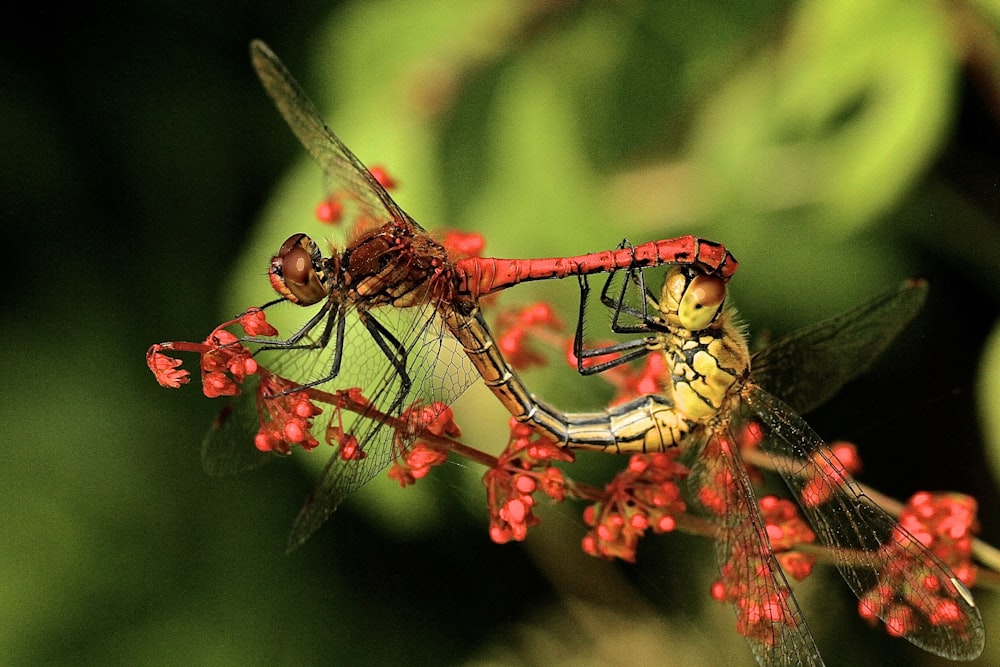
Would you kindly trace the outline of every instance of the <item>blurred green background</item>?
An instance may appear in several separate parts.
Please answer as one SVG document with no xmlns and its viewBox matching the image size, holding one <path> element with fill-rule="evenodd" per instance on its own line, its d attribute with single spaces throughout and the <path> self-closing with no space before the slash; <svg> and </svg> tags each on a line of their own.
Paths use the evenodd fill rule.
<svg viewBox="0 0 1000 667">
<path fill-rule="evenodd" d="M 523 257 L 574 254 L 692 232 L 726 243 L 742 263 L 730 290 L 752 332 L 780 334 L 852 306 L 915 274 L 930 279 L 928 309 L 875 369 L 809 418 L 821 435 L 857 441 L 866 466 L 862 480 L 904 499 L 918 489 L 959 489 L 980 499 L 984 538 L 1000 542 L 996 472 L 1000 463 L 1000 46 L 997 2 L 831 1 L 824 2 L 406 3 L 148 3 L 30 12 L 5 26 L 0 63 L 0 213 L 6 254 L 0 409 L 4 458 L 0 480 L 0 660 L 5 664 L 754 664 L 728 610 L 706 594 L 715 573 L 711 544 L 679 534 L 645 540 L 637 568 L 599 562 L 580 553 L 580 507 L 542 508 L 543 522 L 522 546 L 490 544 L 479 469 L 451 464 L 405 492 L 382 478 L 354 496 L 302 550 L 285 557 L 283 540 L 310 485 L 311 471 L 287 460 L 236 479 L 210 479 L 200 471 L 199 440 L 218 407 L 192 386 L 173 393 L 157 387 L 142 358 L 153 341 L 200 338 L 220 320 L 269 297 L 265 263 L 280 241 L 295 230 L 323 236 L 311 216 L 323 182 L 267 99 L 248 65 L 249 39 L 260 36 L 285 60 L 349 146 L 368 164 L 386 164 L 400 183 L 397 200 L 426 227 L 452 226 L 486 235 L 489 255 Z M 831 572 L 821 572 L 795 590 L 829 665 L 946 664 L 861 623 L 849 591 Z M 569 369 L 544 369 L 524 376 L 534 391 L 565 409 L 598 409 L 611 396 L 599 379 L 580 379 Z M 456 413 L 470 444 L 500 450 L 507 418 L 487 391 L 475 386 L 459 402 Z M 575 281 L 512 289 L 504 304 L 545 298 L 573 321 Z M 1000 662 L 997 594 L 977 590 L 989 634 L 983 665 Z"/>
</svg>

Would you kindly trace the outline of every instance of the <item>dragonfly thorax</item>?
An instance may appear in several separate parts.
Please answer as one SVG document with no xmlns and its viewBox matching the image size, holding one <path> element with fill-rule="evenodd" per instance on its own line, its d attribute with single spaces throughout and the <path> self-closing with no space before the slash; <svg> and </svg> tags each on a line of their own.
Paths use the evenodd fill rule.
<svg viewBox="0 0 1000 667">
<path fill-rule="evenodd" d="M 448 258 L 445 248 L 424 234 L 415 235 L 412 226 L 390 223 L 357 239 L 343 254 L 343 268 L 345 280 L 352 288 L 357 298 L 363 300 L 370 306 L 385 304 L 405 308 L 424 304 L 439 296 L 437 279 L 447 274 Z"/>
<path fill-rule="evenodd" d="M 732 313 L 723 312 L 726 290 L 724 281 L 688 267 L 678 267 L 671 270 L 666 279 L 657 309 L 666 325 L 659 347 L 666 351 L 668 369 L 676 410 L 687 420 L 698 423 L 719 413 L 737 381 L 748 376 L 750 359 L 745 337 L 733 321 Z"/>
<path fill-rule="evenodd" d="M 667 343 L 668 363 L 676 408 L 686 418 L 693 421 L 701 421 L 717 414 L 740 379 L 746 377 L 749 370 L 749 353 L 737 327 L 724 321 L 721 326 L 711 328 L 688 337 L 676 337 Z"/>
</svg>

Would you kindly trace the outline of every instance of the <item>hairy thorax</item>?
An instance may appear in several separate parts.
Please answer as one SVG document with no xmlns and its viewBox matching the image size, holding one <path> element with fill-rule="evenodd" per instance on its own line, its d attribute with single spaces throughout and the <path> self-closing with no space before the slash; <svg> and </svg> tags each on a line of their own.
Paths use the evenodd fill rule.
<svg viewBox="0 0 1000 667">
<path fill-rule="evenodd" d="M 408 226 L 390 224 L 358 239 L 344 255 L 343 266 L 347 280 L 359 297 L 366 300 L 371 305 L 389 305 L 403 308 L 421 305 L 439 296 L 436 283 L 447 274 L 448 260 L 444 247 L 424 235 L 415 236 Z"/>
<path fill-rule="evenodd" d="M 665 350 L 672 350 L 667 353 L 675 407 L 679 415 L 692 422 L 703 422 L 718 414 L 741 379 L 745 378 L 749 372 L 749 354 L 746 343 L 737 326 L 731 323 L 731 318 L 723 316 L 721 322 L 711 328 L 698 332 L 682 331 L 670 335 Z"/>
</svg>

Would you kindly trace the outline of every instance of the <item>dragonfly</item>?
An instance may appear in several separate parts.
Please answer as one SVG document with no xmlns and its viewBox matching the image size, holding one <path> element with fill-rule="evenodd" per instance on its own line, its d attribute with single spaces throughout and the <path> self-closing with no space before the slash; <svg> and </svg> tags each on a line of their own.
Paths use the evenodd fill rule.
<svg viewBox="0 0 1000 667">
<path fill-rule="evenodd" d="M 203 467 L 211 474 L 232 474 L 252 468 L 289 449 L 289 445 L 326 442 L 336 447 L 293 525 L 288 544 L 289 551 L 304 543 L 347 497 L 386 467 L 420 432 L 411 419 L 415 411 L 440 411 L 480 378 L 516 418 L 557 440 L 568 440 L 559 411 L 533 396 L 503 357 L 479 308 L 479 298 L 521 282 L 677 263 L 694 265 L 726 282 L 737 268 L 737 261 L 722 245 L 690 235 L 571 257 L 525 260 L 473 257 L 455 258 L 394 201 L 380 182 L 330 129 L 312 102 L 275 53 L 258 39 L 250 46 L 251 62 L 265 89 L 297 138 L 323 169 L 330 185 L 329 200 L 336 202 L 355 230 L 346 247 L 325 257 L 316 242 L 302 232 L 288 237 L 271 261 L 268 276 L 279 297 L 261 308 L 287 303 L 317 309 L 301 327 L 284 340 L 250 334 L 237 342 L 258 346 L 254 356 L 263 372 L 248 375 L 239 397 L 222 412 L 202 444 Z M 359 388 L 360 414 L 346 415 L 339 408 L 342 396 L 335 387 Z"/>
<path fill-rule="evenodd" d="M 786 337 L 751 355 L 734 307 L 726 306 L 726 283 L 693 267 L 672 267 L 658 296 L 647 290 L 641 273 L 628 276 L 616 297 L 610 289 L 613 273 L 602 291 L 601 302 L 612 309 L 612 328 L 616 333 L 645 335 L 603 347 L 587 348 L 583 343 L 583 319 L 590 286 L 581 278 L 582 296 L 575 343 L 579 370 L 585 374 L 598 373 L 652 351 L 665 356 L 664 395 L 641 397 L 610 412 L 562 415 L 571 434 L 597 435 L 582 442 L 589 447 L 608 435 L 609 416 L 614 418 L 615 446 L 624 451 L 646 451 L 677 447 L 690 471 L 686 484 L 691 505 L 717 525 L 716 554 L 726 595 L 737 610 L 738 627 L 761 665 L 819 665 L 823 663 L 804 617 L 773 550 L 750 475 L 741 455 L 741 443 L 751 433 L 794 495 L 819 544 L 830 553 L 840 574 L 865 608 L 886 623 L 891 632 L 928 651 L 952 659 L 972 660 L 983 651 L 984 623 L 969 591 L 953 572 L 864 493 L 822 440 L 798 414 L 820 405 L 841 386 L 864 370 L 919 310 L 926 296 L 926 282 L 912 281 L 870 303 Z M 627 300 L 626 291 L 634 287 L 640 296 Z"/>
</svg>

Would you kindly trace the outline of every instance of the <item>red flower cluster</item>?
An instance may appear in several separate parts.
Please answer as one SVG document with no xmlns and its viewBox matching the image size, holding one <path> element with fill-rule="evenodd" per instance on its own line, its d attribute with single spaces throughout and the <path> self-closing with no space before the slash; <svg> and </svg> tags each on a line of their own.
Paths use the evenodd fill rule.
<svg viewBox="0 0 1000 667">
<path fill-rule="evenodd" d="M 240 316 L 219 326 L 201 343 L 179 342 L 165 342 L 151 346 L 147 352 L 147 365 L 162 387 L 177 388 L 190 381 L 189 371 L 178 368 L 182 362 L 178 359 L 165 355 L 163 350 L 199 353 L 203 392 L 209 399 L 221 396 L 233 396 L 239 393 L 238 385 L 242 384 L 247 376 L 257 373 L 258 366 L 250 351 L 231 333 L 224 328 L 234 324 L 241 326 L 249 336 L 275 336 L 278 332 L 267 322 L 262 309 L 255 308 L 249 310 Z"/>
<path fill-rule="evenodd" d="M 783 633 L 776 631 L 775 625 L 796 626 L 801 620 L 794 613 L 788 603 L 792 591 L 786 586 L 778 588 L 769 581 L 771 569 L 766 548 L 761 541 L 762 549 L 749 551 L 746 544 L 735 543 L 729 558 L 720 568 L 721 578 L 711 586 L 711 597 L 721 602 L 732 602 L 737 614 L 737 633 L 766 646 L 773 646 Z"/>
<path fill-rule="evenodd" d="M 319 444 L 311 432 L 313 418 L 322 412 L 312 401 L 307 392 L 295 392 L 296 385 L 259 367 L 252 354 L 235 335 L 224 328 L 233 325 L 239 325 L 249 336 L 275 336 L 279 333 L 266 319 L 263 309 L 253 308 L 238 317 L 219 326 L 202 343 L 170 342 L 154 345 L 147 351 L 147 364 L 162 386 L 176 388 L 189 381 L 189 371 L 179 369 L 181 360 L 165 355 L 163 350 L 199 353 L 203 392 L 209 398 L 237 395 L 248 376 L 259 375 L 260 381 L 256 386 L 256 400 L 261 425 L 253 443 L 259 450 L 289 454 L 292 444 L 311 450 Z"/>
<path fill-rule="evenodd" d="M 978 531 L 977 504 L 975 499 L 964 494 L 919 492 L 911 497 L 899 517 L 899 524 L 947 565 L 965 586 L 974 586 L 976 578 L 976 567 L 972 561 L 973 535 Z"/>
<path fill-rule="evenodd" d="M 774 626 L 796 627 L 802 619 L 795 615 L 788 603 L 791 591 L 788 587 L 777 588 L 765 585 L 760 579 L 771 571 L 764 552 L 752 557 L 744 556 L 742 562 L 732 558 L 720 568 L 723 577 L 712 586 L 711 594 L 716 600 L 733 602 L 737 613 L 737 631 L 741 636 L 769 647 L 775 646 L 784 633 Z"/>
<path fill-rule="evenodd" d="M 315 216 L 320 223 L 335 225 L 339 223 L 343 219 L 344 211 L 343 203 L 338 199 L 334 197 L 330 197 L 320 202 L 316 207 L 315 212 Z"/>
<path fill-rule="evenodd" d="M 626 402 L 637 397 L 650 394 L 669 394 L 669 374 L 667 370 L 666 357 L 662 354 L 653 353 L 645 356 L 641 365 L 625 364 L 614 366 L 602 372 L 601 377 L 617 389 L 610 405 L 615 405 Z M 570 367 L 577 368 L 577 358 L 575 354 L 573 340 L 569 340 L 565 343 L 566 359 Z M 612 353 L 604 356 L 591 358 L 585 361 L 584 367 L 614 359 L 619 353 Z"/>
<path fill-rule="evenodd" d="M 861 462 L 855 445 L 848 442 L 839 441 L 831 444 L 828 448 L 819 449 L 812 454 L 813 461 L 824 474 L 814 474 L 803 486 L 800 497 L 805 506 L 816 507 L 830 500 L 835 492 L 839 492 L 840 488 L 851 476 L 860 472 L 861 468 Z"/>
<path fill-rule="evenodd" d="M 540 519 L 531 512 L 535 503 L 534 494 L 539 489 L 553 500 L 559 503 L 565 499 L 565 481 L 561 471 L 551 464 L 555 461 L 572 462 L 574 458 L 571 452 L 540 436 L 523 424 L 511 418 L 511 435 L 507 448 L 498 458 L 496 466 L 487 471 L 483 479 L 487 492 L 487 500 L 490 517 L 490 538 L 497 543 L 505 543 L 512 540 L 523 541 L 526 537 L 527 529 L 538 524 Z"/>
<path fill-rule="evenodd" d="M 735 497 L 740 493 L 737 489 L 731 466 L 742 466 L 751 482 L 755 484 L 763 481 L 763 476 L 757 468 L 740 459 L 734 459 L 733 439 L 720 435 L 709 439 L 699 456 L 706 461 L 716 462 L 712 465 L 705 466 L 700 478 L 700 485 L 696 493 L 697 499 L 705 510 L 720 517 L 725 515 L 731 511 L 729 499 Z M 738 430 L 735 443 L 741 452 L 758 447 L 764 437 L 764 431 L 757 421 L 749 421 Z"/>
<path fill-rule="evenodd" d="M 699 480 L 700 484 L 695 495 L 699 503 L 706 511 L 717 516 L 725 516 L 730 509 L 728 499 L 734 496 L 736 492 L 734 478 L 728 466 L 723 464 L 731 458 L 729 439 L 718 437 L 714 437 L 709 440 L 701 454 L 706 461 L 718 462 L 718 465 L 706 466 Z"/>
<path fill-rule="evenodd" d="M 975 500 L 963 494 L 919 492 L 912 497 L 900 515 L 899 526 L 883 548 L 891 552 L 889 561 L 892 566 L 880 574 L 878 584 L 859 600 L 859 614 L 871 622 L 882 616 L 891 635 L 902 636 L 923 625 L 950 627 L 960 632 L 964 630 L 968 619 L 956 601 L 969 593 L 959 587 L 973 585 L 977 571 L 972 562 L 972 535 L 977 527 Z M 933 562 L 919 551 L 907 548 L 915 539 L 952 569 L 959 581 L 943 580 L 932 571 Z"/>
<path fill-rule="evenodd" d="M 338 225 L 344 220 L 345 212 L 345 200 L 350 204 L 352 199 L 356 199 L 356 194 L 349 190 L 339 190 L 332 192 L 315 207 L 314 214 L 317 220 L 321 223 L 331 225 Z M 395 189 L 397 183 L 384 167 L 376 166 L 369 170 L 374 179 L 387 190 Z M 358 216 L 348 222 L 354 227 L 350 232 L 355 233 L 368 228 L 377 222 L 359 214 Z"/>
<path fill-rule="evenodd" d="M 366 407 L 370 402 L 363 396 L 361 388 L 353 387 L 342 390 L 338 390 L 331 395 L 320 394 L 328 398 L 322 401 L 334 406 L 334 412 L 327 424 L 323 440 L 329 445 L 336 447 L 338 456 L 344 461 L 358 461 L 366 457 L 367 453 L 361 449 L 358 440 L 353 434 L 346 431 L 343 426 L 342 411 L 344 406 L 353 406 L 354 410 Z M 312 395 L 311 391 L 307 390 Z"/>
<path fill-rule="evenodd" d="M 807 523 L 802 519 L 794 502 L 771 495 L 759 499 L 759 505 L 770 545 L 777 559 L 785 571 L 797 580 L 802 580 L 810 574 L 815 563 L 815 556 L 802 553 L 794 550 L 797 545 L 815 542 L 816 536 Z"/>
<path fill-rule="evenodd" d="M 453 411 L 443 403 L 435 402 L 427 404 L 416 403 L 405 410 L 401 416 L 401 420 L 406 426 L 396 431 L 396 458 L 388 474 L 403 487 L 413 484 L 427 475 L 432 467 L 442 464 L 447 460 L 447 453 L 444 448 L 419 438 L 419 433 L 425 433 L 440 437 L 457 438 L 461 436 L 461 430 L 455 422 Z M 408 448 L 404 445 L 407 435 L 417 434 L 417 439 Z"/>
<path fill-rule="evenodd" d="M 314 212 L 316 219 L 323 224 L 336 225 L 343 221 L 344 215 L 344 209 L 343 196 L 352 196 L 343 192 L 334 192 L 317 205 Z M 383 167 L 371 167 L 370 171 L 375 180 L 388 190 L 395 188 L 397 183 Z M 352 222 L 362 222 L 360 219 Z"/>
<path fill-rule="evenodd" d="M 297 385 L 266 371 L 262 371 L 262 379 L 257 388 L 257 403 L 261 426 L 253 442 L 259 451 L 271 451 L 286 455 L 290 454 L 292 445 L 297 445 L 308 451 L 314 449 L 319 443 L 311 432 L 314 417 L 323 412 L 313 403 L 307 391 L 293 391 Z"/>
<path fill-rule="evenodd" d="M 402 488 L 416 483 L 420 479 L 427 475 L 432 467 L 442 464 L 447 460 L 447 453 L 439 448 L 424 442 L 416 442 L 398 459 L 394 461 L 388 473 L 389 477 L 397 481 Z"/>
<path fill-rule="evenodd" d="M 718 601 L 734 603 L 738 615 L 737 628 L 741 635 L 769 646 L 782 634 L 775 631 L 774 624 L 796 625 L 800 622 L 786 602 L 791 590 L 786 587 L 777 587 L 768 579 L 771 567 L 767 559 L 772 551 L 784 570 L 796 579 L 803 579 L 811 573 L 816 558 L 794 550 L 795 545 L 815 542 L 815 534 L 800 516 L 794 502 L 774 496 L 766 496 L 758 500 L 767 540 L 734 540 L 727 561 L 720 567 L 721 577 L 711 586 L 711 596 Z"/>
<path fill-rule="evenodd" d="M 386 168 L 380 165 L 375 165 L 369 169 L 370 173 L 381 186 L 387 190 L 391 190 L 397 187 L 397 182 L 389 173 Z"/>
<path fill-rule="evenodd" d="M 684 513 L 686 509 L 677 481 L 686 477 L 689 469 L 675 461 L 680 449 L 671 449 L 663 452 L 632 455 L 628 464 L 606 487 L 607 499 L 587 507 L 584 513 L 584 521 L 593 528 L 583 539 L 582 546 L 587 554 L 609 559 L 620 558 L 629 562 L 635 562 L 637 542 L 649 527 L 656 533 L 671 532 L 676 526 L 676 515 Z"/>
</svg>

